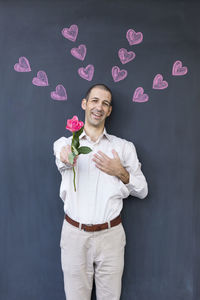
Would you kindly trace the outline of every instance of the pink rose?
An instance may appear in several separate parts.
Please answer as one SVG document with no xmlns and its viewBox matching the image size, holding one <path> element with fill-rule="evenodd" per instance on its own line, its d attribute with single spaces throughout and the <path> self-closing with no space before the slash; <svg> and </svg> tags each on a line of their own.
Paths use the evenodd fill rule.
<svg viewBox="0 0 200 300">
<path fill-rule="evenodd" d="M 84 127 L 84 123 L 81 121 L 79 121 L 77 116 L 75 114 L 72 119 L 68 119 L 66 129 L 72 132 L 73 134 L 73 136 L 71 144 L 71 151 L 72 152 L 68 153 L 68 159 L 69 161 L 73 166 L 74 180 L 73 178 L 74 187 L 74 191 L 76 191 L 75 175 L 76 175 L 75 169 L 75 165 L 78 155 L 83 154 L 87 154 L 92 151 L 92 149 L 86 146 L 80 146 L 79 137 L 83 131 Z"/>
<path fill-rule="evenodd" d="M 73 116 L 73 118 L 72 119 L 68 119 L 67 122 L 66 130 L 67 129 L 71 131 L 71 132 L 75 132 L 80 130 L 84 125 L 85 124 L 81 121 L 79 121 L 77 116 Z"/>
</svg>

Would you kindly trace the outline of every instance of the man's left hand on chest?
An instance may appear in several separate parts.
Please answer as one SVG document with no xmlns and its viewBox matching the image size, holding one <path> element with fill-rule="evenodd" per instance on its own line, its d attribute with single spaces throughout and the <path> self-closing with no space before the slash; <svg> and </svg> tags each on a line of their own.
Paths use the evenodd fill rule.
<svg viewBox="0 0 200 300">
<path fill-rule="evenodd" d="M 106 154 L 99 150 L 93 157 L 92 159 L 95 163 L 96 167 L 100 169 L 102 171 L 110 175 L 115 176 L 116 176 L 125 183 L 125 184 L 129 182 L 129 174 L 126 169 L 125 169 L 121 163 L 118 153 L 113 149 L 112 151 L 114 158 L 111 158 L 106 155 Z"/>
</svg>

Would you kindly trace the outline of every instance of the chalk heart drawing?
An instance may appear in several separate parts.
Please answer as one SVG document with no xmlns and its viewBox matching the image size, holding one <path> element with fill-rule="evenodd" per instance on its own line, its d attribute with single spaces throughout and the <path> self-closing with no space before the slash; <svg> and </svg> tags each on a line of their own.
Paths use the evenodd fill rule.
<svg viewBox="0 0 200 300">
<path fill-rule="evenodd" d="M 81 67 L 81 68 L 78 69 L 78 73 L 82 78 L 87 80 L 90 81 L 92 80 L 94 72 L 94 66 L 90 64 L 86 66 L 86 68 Z"/>
<path fill-rule="evenodd" d="M 62 35 L 66 38 L 74 42 L 75 42 L 78 34 L 78 26 L 74 24 L 72 25 L 68 28 L 63 28 L 62 31 Z"/>
<path fill-rule="evenodd" d="M 143 40 L 143 36 L 142 32 L 136 32 L 132 29 L 129 29 L 126 34 L 126 37 L 130 45 L 135 45 L 141 43 Z"/>
<path fill-rule="evenodd" d="M 122 80 L 126 78 L 128 73 L 127 71 L 123 69 L 121 71 L 120 68 L 118 66 L 114 66 L 112 69 L 112 76 L 114 81 L 117 82 Z"/>
<path fill-rule="evenodd" d="M 138 103 L 147 102 L 149 100 L 149 96 L 146 94 L 144 94 L 144 89 L 142 87 L 138 87 L 135 91 L 133 95 L 133 97 L 132 101 L 135 102 L 140 102 Z"/>
<path fill-rule="evenodd" d="M 131 61 L 135 58 L 136 54 L 132 51 L 130 51 L 128 52 L 125 48 L 121 48 L 118 52 L 118 55 L 122 64 L 125 64 Z"/>
<path fill-rule="evenodd" d="M 52 92 L 51 93 L 51 98 L 55 100 L 67 100 L 67 94 L 65 89 L 63 85 L 60 84 L 56 86 L 56 90 Z"/>
<path fill-rule="evenodd" d="M 168 87 L 168 82 L 164 80 L 163 81 L 163 76 L 161 74 L 157 74 L 154 78 L 153 83 L 153 89 L 157 89 L 161 90 L 159 89 L 164 89 Z"/>
<path fill-rule="evenodd" d="M 187 74 L 188 70 L 188 69 L 185 65 L 183 68 L 182 63 L 182 62 L 178 60 L 174 62 L 172 70 L 172 75 L 177 76 L 181 76 Z"/>
<path fill-rule="evenodd" d="M 49 85 L 47 76 L 45 72 L 43 71 L 38 71 L 37 73 L 37 77 L 34 77 L 32 81 L 33 84 L 37 86 L 47 86 Z"/>
<path fill-rule="evenodd" d="M 76 58 L 83 61 L 85 58 L 87 50 L 85 45 L 83 44 L 82 44 L 77 47 L 79 48 L 72 48 L 71 50 L 71 54 Z"/>
<path fill-rule="evenodd" d="M 30 72 L 31 70 L 29 62 L 27 58 L 25 57 L 20 57 L 19 60 L 19 62 L 14 65 L 14 70 L 18 72 Z"/>
</svg>

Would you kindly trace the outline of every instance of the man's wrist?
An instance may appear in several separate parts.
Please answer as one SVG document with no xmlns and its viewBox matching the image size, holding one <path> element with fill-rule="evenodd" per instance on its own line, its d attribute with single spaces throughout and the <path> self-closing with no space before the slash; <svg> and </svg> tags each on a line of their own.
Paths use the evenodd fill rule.
<svg viewBox="0 0 200 300">
<path fill-rule="evenodd" d="M 124 184 L 128 184 L 129 182 L 130 175 L 128 171 L 122 166 L 119 171 L 119 172 L 117 176 Z"/>
</svg>

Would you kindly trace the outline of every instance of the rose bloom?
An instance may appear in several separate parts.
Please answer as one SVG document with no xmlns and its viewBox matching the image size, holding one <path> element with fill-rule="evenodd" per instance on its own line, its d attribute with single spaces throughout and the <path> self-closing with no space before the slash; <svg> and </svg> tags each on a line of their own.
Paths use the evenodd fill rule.
<svg viewBox="0 0 200 300">
<path fill-rule="evenodd" d="M 77 116 L 75 116 L 71 119 L 68 119 L 67 122 L 66 130 L 67 129 L 72 132 L 75 132 L 80 130 L 84 125 L 85 124 L 81 121 L 79 121 Z"/>
</svg>

